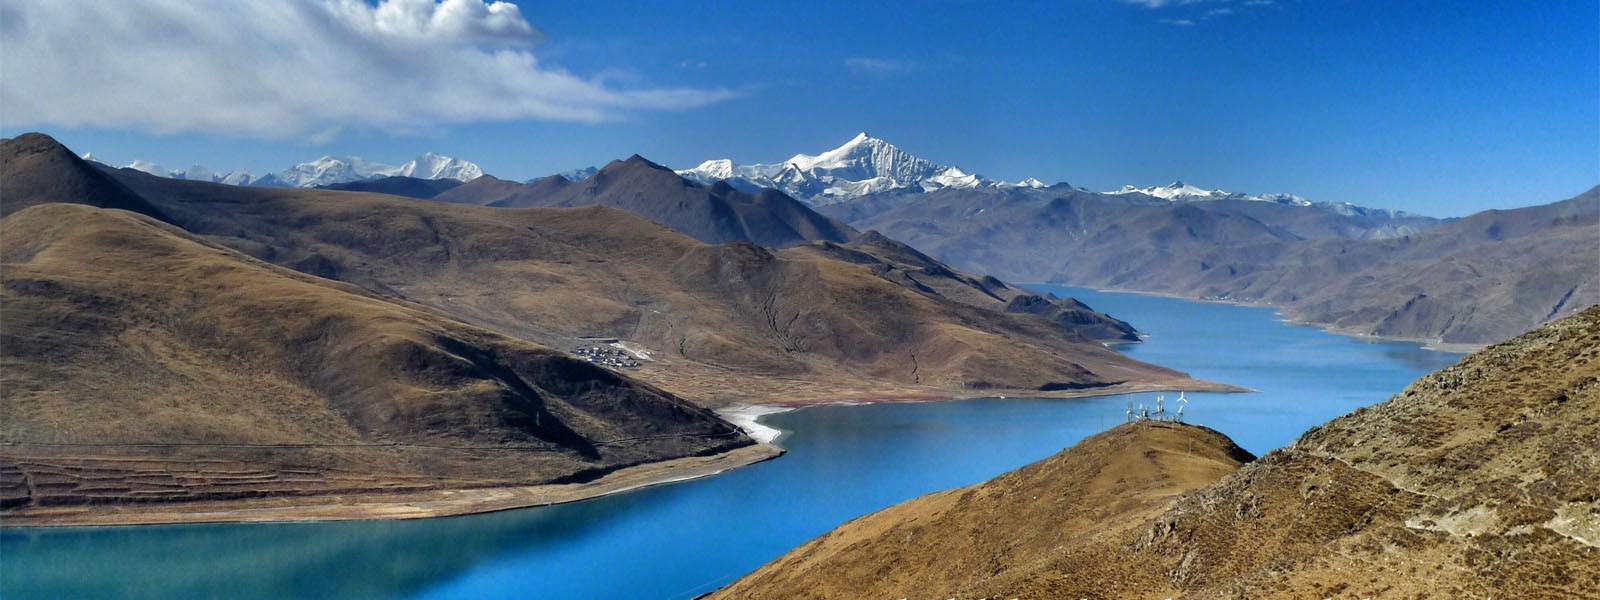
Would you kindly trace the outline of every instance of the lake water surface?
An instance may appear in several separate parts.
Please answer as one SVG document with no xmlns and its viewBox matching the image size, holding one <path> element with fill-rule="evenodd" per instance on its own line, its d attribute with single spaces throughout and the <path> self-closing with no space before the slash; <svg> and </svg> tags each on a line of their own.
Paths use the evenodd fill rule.
<svg viewBox="0 0 1600 600">
<path fill-rule="evenodd" d="M 0 597 L 10 600 L 38 598 L 687 598 L 709 591 L 847 520 L 931 491 L 972 484 L 1050 455 L 1122 420 L 1127 402 L 1153 404 L 1154 393 L 1071 400 L 1011 398 L 930 403 L 819 407 L 763 417 L 763 422 L 787 432 L 778 442 L 790 451 L 783 458 L 713 477 L 567 505 L 418 521 L 195 525 L 43 529 L 0 529 Z M 1354 409 L 1382 401 L 1419 376 L 1453 363 L 1460 355 L 1423 350 L 1417 344 L 1367 341 L 1283 323 L 1272 310 L 1040 285 L 1128 321 L 1150 335 L 1144 343 L 1123 348 L 1131 356 L 1189 372 L 1197 377 L 1259 389 L 1251 394 L 1189 394 L 1188 420 L 1217 428 L 1257 455 L 1289 443 L 1306 429 Z"/>
</svg>

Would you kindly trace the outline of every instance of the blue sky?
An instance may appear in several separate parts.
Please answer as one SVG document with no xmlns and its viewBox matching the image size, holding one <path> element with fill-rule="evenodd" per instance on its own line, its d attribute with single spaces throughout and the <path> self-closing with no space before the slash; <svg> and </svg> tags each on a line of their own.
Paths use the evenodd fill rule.
<svg viewBox="0 0 1600 600">
<path fill-rule="evenodd" d="M 524 179 L 637 154 L 680 169 L 713 157 L 765 163 L 833 148 L 862 130 L 927 159 L 1008 181 L 1030 176 L 1103 190 L 1184 180 L 1200 186 L 1255 193 L 1276 192 L 1447 216 L 1561 200 L 1600 183 L 1600 4 L 1584 1 L 1492 2 L 1293 0 L 1077 0 L 1038 3 L 957 1 L 905 3 L 520 2 L 517 11 L 472 0 L 405 0 L 380 8 L 354 0 L 292 0 L 274 9 L 162 0 L 97 3 L 90 8 L 0 0 L 0 133 L 45 130 L 73 148 L 123 163 L 138 157 L 176 168 L 192 164 L 265 173 L 326 154 L 353 154 L 395 164 L 429 150 L 472 160 L 502 178 Z"/>
</svg>

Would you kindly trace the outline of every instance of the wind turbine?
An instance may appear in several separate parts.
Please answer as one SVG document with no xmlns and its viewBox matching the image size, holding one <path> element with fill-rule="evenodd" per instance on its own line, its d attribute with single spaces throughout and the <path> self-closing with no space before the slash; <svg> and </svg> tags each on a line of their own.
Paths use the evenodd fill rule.
<svg viewBox="0 0 1600 600">
<path fill-rule="evenodd" d="M 1129 423 L 1134 420 L 1133 404 L 1130 398 L 1128 401 L 1126 412 L 1126 419 Z"/>
<path fill-rule="evenodd" d="M 1162 420 L 1165 414 L 1164 404 L 1164 396 L 1158 395 L 1156 402 L 1156 420 Z"/>
<path fill-rule="evenodd" d="M 1179 406 L 1176 415 L 1176 420 L 1180 422 L 1182 421 L 1183 411 L 1185 406 L 1188 402 L 1183 392 L 1180 391 L 1180 396 L 1177 400 Z"/>
</svg>

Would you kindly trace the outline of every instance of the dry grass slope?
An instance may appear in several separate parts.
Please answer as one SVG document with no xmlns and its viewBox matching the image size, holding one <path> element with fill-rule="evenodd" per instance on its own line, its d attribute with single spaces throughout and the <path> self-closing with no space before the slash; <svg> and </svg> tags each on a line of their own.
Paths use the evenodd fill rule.
<svg viewBox="0 0 1600 600">
<path fill-rule="evenodd" d="M 0 423 L 0 492 L 7 507 L 231 498 L 504 485 L 587 479 L 617 467 L 726 450 L 753 443 L 736 429 L 694 404 L 543 347 L 459 322 L 431 309 L 263 263 L 138 214 L 78 205 L 44 203 L 0 220 L 0 295 L 6 310 L 0 325 L 0 385 L 5 388 Z"/>
<path fill-rule="evenodd" d="M 974 487 L 926 496 L 847 524 L 775 561 L 720 592 L 717 597 L 1104 598 L 1445 598 L 1490 597 L 1584 598 L 1600 588 L 1600 432 L 1600 305 L 1466 357 L 1460 363 L 1420 379 L 1394 398 L 1319 426 L 1289 446 L 1240 467 L 1219 434 L 1207 445 L 1195 441 L 1202 462 L 1176 450 L 1173 436 L 1194 428 L 1123 426 L 1087 440 L 1055 457 Z"/>
<path fill-rule="evenodd" d="M 887 261 L 850 262 L 805 245 L 776 251 L 745 242 L 708 246 L 636 215 L 614 208 L 522 209 L 469 206 L 327 190 L 256 189 L 167 180 L 122 171 L 121 180 L 166 211 L 179 226 L 264 260 L 428 306 L 477 325 L 558 348 L 571 348 L 587 336 L 624 339 L 648 350 L 654 359 L 630 374 L 710 405 L 738 402 L 811 401 L 830 398 L 916 395 L 949 396 L 1028 390 L 1065 394 L 1118 389 L 1223 387 L 1130 359 L 1044 316 L 975 303 L 967 284 L 915 285 Z M 1096 323 L 1116 321 L 1087 311 Z"/>
</svg>

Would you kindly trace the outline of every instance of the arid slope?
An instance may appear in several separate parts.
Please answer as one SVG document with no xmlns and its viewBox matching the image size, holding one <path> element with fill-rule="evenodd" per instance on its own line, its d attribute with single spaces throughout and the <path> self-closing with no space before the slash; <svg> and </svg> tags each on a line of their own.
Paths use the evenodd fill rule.
<svg viewBox="0 0 1600 600">
<path fill-rule="evenodd" d="M 1128 358 L 1077 332 L 1076 317 L 1117 330 L 1118 322 L 1065 301 L 1050 302 L 1042 311 L 1004 309 L 1020 292 L 1007 290 L 976 303 L 971 276 L 918 273 L 932 285 L 913 286 L 902 281 L 905 269 L 860 251 L 852 262 L 812 245 L 773 251 L 747 242 L 708 246 L 629 212 L 597 206 L 569 209 L 515 209 L 469 206 L 327 190 L 246 188 L 168 180 L 122 170 L 117 177 L 165 211 L 177 225 L 264 260 L 426 305 L 480 326 L 563 349 L 586 343 L 584 337 L 612 338 L 633 344 L 652 358 L 630 374 L 710 405 L 747 401 L 811 401 L 843 397 L 1001 393 L 1011 390 L 1066 394 L 1133 389 L 1219 387 Z"/>
<path fill-rule="evenodd" d="M 135 213 L 53 202 L 16 212 L 0 220 L 0 296 L 5 310 L 0 325 L 0 502 L 10 510 L 60 505 L 241 499 L 280 496 L 434 490 L 588 480 L 618 467 L 729 450 L 754 443 L 735 428 L 694 403 L 544 347 L 465 324 L 426 307 L 380 297 L 370 291 L 272 266 Z"/>
<path fill-rule="evenodd" d="M 982 590 L 1006 589 L 1041 569 L 1053 568 L 1060 557 L 1088 557 L 1074 562 L 1075 577 L 1115 579 L 1120 566 L 1089 551 L 1136 533 L 1144 522 L 1157 516 L 1178 494 L 1213 482 L 1255 458 L 1223 435 L 1203 427 L 1151 422 L 1121 426 L 1087 439 L 1061 453 L 982 484 L 932 494 L 856 519 L 804 545 L 711 596 L 715 598 L 979 598 Z M 1101 589 L 1095 597 L 1117 597 L 1131 588 L 1124 582 Z M 1067 597 L 1055 595 L 1019 594 L 1023 597 Z"/>
<path fill-rule="evenodd" d="M 1600 355 L 1600 305 L 1469 356 L 1456 365 L 1422 378 L 1389 401 L 1345 415 L 1309 432 L 1291 445 L 1241 467 L 1222 459 L 1240 456 L 1222 436 L 1187 426 L 1147 423 L 1119 426 L 1044 461 L 971 488 L 929 495 L 851 522 L 789 553 L 718 593 L 717 598 L 778 597 L 1036 598 L 1179 597 L 1192 598 L 1587 597 L 1600 587 Z"/>
<path fill-rule="evenodd" d="M 433 196 L 438 201 L 501 207 L 574 207 L 600 205 L 626 210 L 663 224 L 700 241 L 714 244 L 743 240 L 770 247 L 785 247 L 812 240 L 846 242 L 859 234 L 841 222 L 817 213 L 802 203 L 778 191 L 742 192 L 722 183 L 706 186 L 684 179 L 671 170 L 636 155 L 625 160 L 613 161 L 585 180 L 576 182 L 554 175 L 525 185 L 485 177 Z"/>
</svg>

